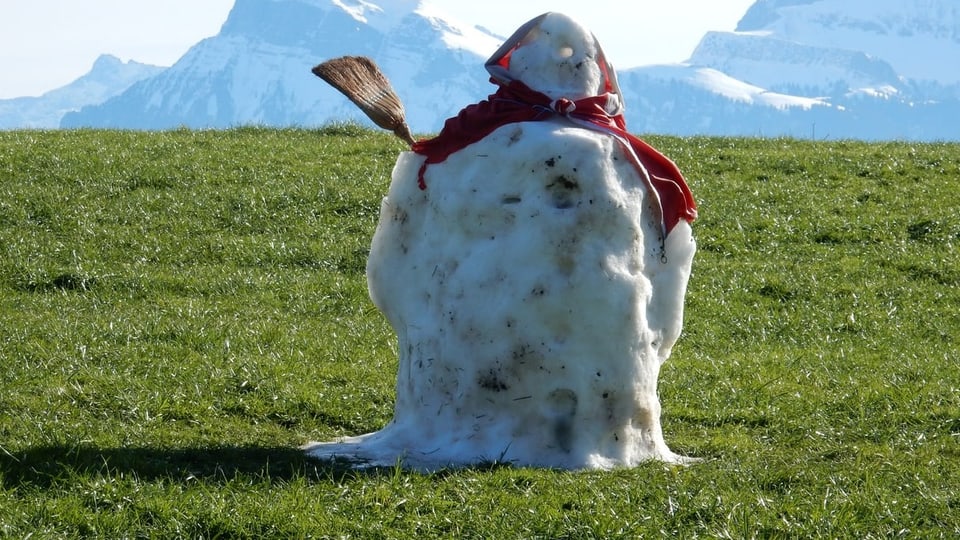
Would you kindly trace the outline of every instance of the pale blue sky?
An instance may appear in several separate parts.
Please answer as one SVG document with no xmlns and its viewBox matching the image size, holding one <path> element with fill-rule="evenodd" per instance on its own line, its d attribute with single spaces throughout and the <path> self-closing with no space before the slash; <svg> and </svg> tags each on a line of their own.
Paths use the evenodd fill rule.
<svg viewBox="0 0 960 540">
<path fill-rule="evenodd" d="M 100 54 L 111 53 L 123 59 L 168 66 L 172 64 L 193 44 L 218 32 L 233 4 L 233 0 L 0 0 L 0 99 L 39 94 L 66 84 L 87 72 Z M 732 30 L 754 0 L 506 0 L 428 0 L 462 22 L 482 25 L 502 35 L 508 35 L 522 23 L 545 11 L 560 11 L 573 17 L 592 30 L 615 65 L 620 68 L 656 63 L 680 62 L 686 59 L 706 30 Z M 384 6 L 392 0 L 367 0 Z"/>
</svg>

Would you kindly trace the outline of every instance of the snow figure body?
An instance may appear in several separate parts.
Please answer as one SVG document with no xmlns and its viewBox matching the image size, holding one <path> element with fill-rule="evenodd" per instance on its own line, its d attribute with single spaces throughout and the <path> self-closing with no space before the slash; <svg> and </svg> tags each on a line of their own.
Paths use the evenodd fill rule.
<svg viewBox="0 0 960 540">
<path fill-rule="evenodd" d="M 372 244 L 367 269 L 370 296 L 398 334 L 400 356 L 394 419 L 379 432 L 306 447 L 311 457 L 346 459 L 362 466 L 403 466 L 425 470 L 495 461 L 519 465 L 575 469 L 631 466 L 650 459 L 684 463 L 663 441 L 657 392 L 658 373 L 681 331 L 685 291 L 695 249 L 689 223 L 696 211 L 682 178 L 652 178 L 651 150 L 602 118 L 618 116 L 622 110 L 613 74 L 593 36 L 564 15 L 546 14 L 523 26 L 487 64 L 500 89 L 522 82 L 508 98 L 494 96 L 450 121 L 439 137 L 399 156 Z M 597 104 L 605 110 L 597 117 L 567 114 Z M 518 95 L 536 117 L 528 120 L 516 108 Z"/>
</svg>

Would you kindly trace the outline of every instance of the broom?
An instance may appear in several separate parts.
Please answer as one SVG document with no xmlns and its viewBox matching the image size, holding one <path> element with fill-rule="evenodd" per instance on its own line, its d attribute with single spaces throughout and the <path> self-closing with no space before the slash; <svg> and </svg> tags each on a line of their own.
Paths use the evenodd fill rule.
<svg viewBox="0 0 960 540">
<path fill-rule="evenodd" d="M 314 67 L 312 72 L 345 95 L 365 113 L 377 126 L 389 130 L 412 146 L 415 141 L 405 120 L 405 111 L 400 99 L 393 90 L 388 80 L 373 61 L 366 57 L 358 56 L 346 56 L 326 61 Z"/>
</svg>

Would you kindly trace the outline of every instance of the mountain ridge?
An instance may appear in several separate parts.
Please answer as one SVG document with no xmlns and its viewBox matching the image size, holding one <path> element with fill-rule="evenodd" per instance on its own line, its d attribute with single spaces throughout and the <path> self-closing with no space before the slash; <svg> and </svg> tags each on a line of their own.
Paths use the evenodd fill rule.
<svg viewBox="0 0 960 540">
<path fill-rule="evenodd" d="M 137 82 L 160 73 L 165 68 L 141 63 L 131 60 L 125 62 L 113 55 L 103 54 L 94 61 L 90 71 L 67 85 L 49 91 L 39 96 L 29 96 L 0 100 L 0 129 L 27 128 L 38 129 L 58 128 L 64 114 L 92 104 L 98 104 L 120 94 Z"/>
<path fill-rule="evenodd" d="M 368 2 L 345 3 L 339 0 L 238 0 L 218 35 L 199 42 L 166 72 L 135 86 L 113 100 L 65 116 L 61 127 L 123 127 L 135 109 L 140 127 L 155 129 L 178 127 L 219 128 L 247 124 L 316 126 L 334 120 L 366 121 L 360 113 L 340 95 L 313 76 L 309 68 L 323 60 L 342 55 L 360 55 L 372 57 L 392 81 L 412 81 L 412 90 L 404 96 L 409 122 L 415 129 L 431 129 L 464 104 L 486 97 L 485 79 L 471 76 L 481 70 L 484 59 L 464 36 L 479 40 L 483 31 L 458 26 L 427 10 L 421 2 L 404 0 L 399 10 L 388 11 Z M 494 48 L 497 42 L 495 36 L 486 36 Z"/>
<path fill-rule="evenodd" d="M 960 84 L 960 14 L 960 3 L 950 0 L 758 0 L 747 11 L 734 30 L 736 34 L 761 34 L 785 42 L 803 43 L 827 50 L 836 49 L 860 52 L 889 64 L 899 75 L 911 81 L 930 82 L 946 86 Z M 944 61 L 953 58 L 953 66 Z M 918 50 L 927 54 L 917 54 Z"/>
<path fill-rule="evenodd" d="M 960 140 L 960 128 L 943 121 L 960 113 L 960 64 L 951 69 L 951 58 L 960 58 L 960 9 L 947 0 L 758 0 L 747 10 L 734 31 L 708 31 L 685 62 L 618 70 L 629 128 L 634 132 L 691 135 L 834 137 L 866 139 Z M 120 94 L 63 115 L 60 127 L 117 127 L 139 129 L 220 128 L 246 124 L 311 127 L 338 121 L 369 123 L 352 104 L 309 72 L 313 65 L 338 55 L 371 56 L 388 76 L 404 102 L 411 129 L 421 133 L 439 130 L 445 119 L 494 92 L 482 64 L 504 39 L 486 30 L 455 21 L 422 0 L 405 0 L 392 4 L 363 0 L 238 0 L 218 34 L 197 43 L 170 68 L 130 85 Z M 920 58 L 904 69 L 904 58 Z"/>
</svg>

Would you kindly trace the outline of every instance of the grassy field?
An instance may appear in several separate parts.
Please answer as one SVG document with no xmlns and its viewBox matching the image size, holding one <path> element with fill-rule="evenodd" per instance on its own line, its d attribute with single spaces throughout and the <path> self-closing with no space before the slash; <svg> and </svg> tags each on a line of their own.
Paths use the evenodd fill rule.
<svg viewBox="0 0 960 540">
<path fill-rule="evenodd" d="M 654 463 L 613 472 L 565 472 L 494 466 L 424 475 L 393 469 L 356 472 L 307 461 L 296 448 L 305 442 L 377 430 L 391 418 L 396 355 L 393 332 L 367 297 L 363 266 L 399 144 L 390 136 L 346 125 L 320 130 L 243 129 L 146 133 L 110 131 L 0 131 L 0 538 L 126 537 L 161 538 L 638 538 L 957 538 L 960 528 L 960 145 L 650 137 L 685 172 L 701 208 L 695 231 L 700 244 L 687 296 L 686 327 L 659 380 L 666 440 L 675 451 L 705 459 L 686 469 Z"/>
</svg>

